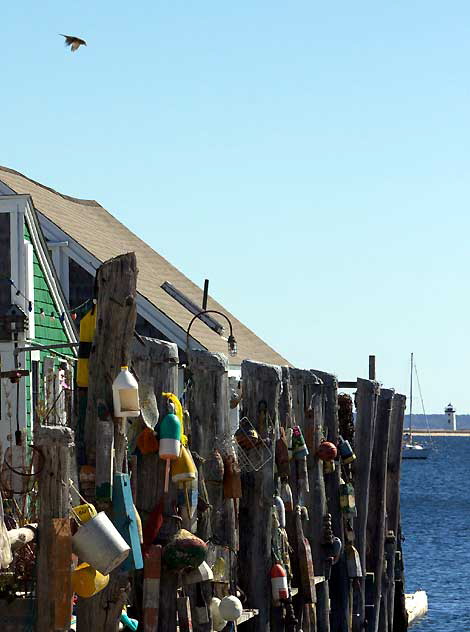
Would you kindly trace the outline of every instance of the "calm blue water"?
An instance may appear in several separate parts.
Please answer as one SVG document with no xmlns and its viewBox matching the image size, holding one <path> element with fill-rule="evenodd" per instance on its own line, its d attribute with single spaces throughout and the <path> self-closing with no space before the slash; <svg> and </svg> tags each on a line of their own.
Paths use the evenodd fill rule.
<svg viewBox="0 0 470 632">
<path fill-rule="evenodd" d="M 414 632 L 470 632 L 470 437 L 444 437 L 424 439 L 420 437 L 416 440 L 425 445 L 431 444 L 435 447 L 426 461 L 403 460 L 402 469 L 401 494 L 402 527 L 405 540 L 403 544 L 407 593 L 422 589 L 428 593 L 429 609 L 428 616 L 412 627 Z"/>
</svg>

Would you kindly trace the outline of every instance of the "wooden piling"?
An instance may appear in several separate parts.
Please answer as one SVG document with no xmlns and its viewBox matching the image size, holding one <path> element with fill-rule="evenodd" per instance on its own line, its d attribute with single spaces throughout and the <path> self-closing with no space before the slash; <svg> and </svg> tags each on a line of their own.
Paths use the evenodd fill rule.
<svg viewBox="0 0 470 632">
<path fill-rule="evenodd" d="M 144 385 L 155 393 L 158 411 L 162 420 L 167 411 L 167 399 L 162 396 L 163 392 L 178 394 L 178 349 L 176 344 L 149 338 L 143 337 L 139 340 L 134 340 L 132 350 L 132 365 L 139 380 L 139 385 Z M 158 452 L 139 456 L 137 464 L 137 507 L 144 524 L 144 533 L 151 533 L 156 511 L 161 503 L 162 512 L 167 516 L 166 537 L 170 537 L 177 526 L 167 517 L 175 513 L 176 486 L 170 482 L 169 492 L 164 494 L 165 461 L 159 458 Z M 172 632 L 176 630 L 176 600 L 177 578 L 175 573 L 162 572 L 160 580 L 148 586 L 145 595 L 146 602 L 159 604 L 158 609 L 153 616 L 156 621 L 157 629 Z M 141 594 L 141 579 L 139 575 L 136 585 L 137 593 Z M 159 595 L 153 595 L 151 590 L 159 590 Z M 146 406 L 143 401 L 140 406 Z"/>
<path fill-rule="evenodd" d="M 99 403 L 103 402 L 112 415 L 113 410 L 112 384 L 122 365 L 130 365 L 131 347 L 136 319 L 136 306 L 135 302 L 137 269 L 135 253 L 129 253 L 114 258 L 104 263 L 97 271 L 97 322 L 95 334 L 89 358 L 89 381 L 87 409 L 85 423 L 85 443 L 87 464 L 93 465 L 100 459 L 106 463 L 109 459 L 109 454 L 104 453 L 105 447 L 97 439 L 96 433 Z M 130 587 L 128 573 L 121 572 L 119 568 L 111 573 L 109 584 L 100 594 L 87 599 L 79 598 L 77 610 L 77 632 L 88 632 L 93 629 L 109 632 L 115 632 L 123 607 L 126 603 Z M 122 472 L 126 453 L 126 418 L 114 419 L 115 471 Z M 102 507 L 111 513 L 112 508 L 109 504 Z"/>
<path fill-rule="evenodd" d="M 211 546 L 217 546 L 228 553 L 223 558 L 227 560 L 226 567 L 227 578 L 232 586 L 236 585 L 236 567 L 237 529 L 233 500 L 224 498 L 223 475 L 223 455 L 229 454 L 232 438 L 229 415 L 228 360 L 223 354 L 213 353 L 202 350 L 193 350 L 188 355 L 191 385 L 189 395 L 189 411 L 191 419 L 191 448 L 202 460 L 200 469 L 203 476 L 210 506 L 208 523 L 203 517 L 201 527 L 208 529 L 205 533 L 198 530 L 199 535 L 211 539 Z M 195 632 L 209 632 L 212 628 L 212 619 L 209 611 L 208 622 L 202 622 L 194 618 L 192 624 Z M 205 603 L 209 605 L 211 597 L 211 586 L 205 581 L 200 587 Z M 193 612 L 197 606 L 197 586 L 188 586 Z"/>
<path fill-rule="evenodd" d="M 331 632 L 349 632 L 350 611 L 349 596 L 350 591 L 344 550 L 338 562 L 331 568 L 331 577 L 329 583 L 331 608 L 330 617 L 330 626 Z M 325 399 L 324 418 L 324 426 L 328 440 L 337 445 L 339 438 L 338 405 L 338 382 L 336 376 L 315 369 L 311 371 L 323 382 L 323 390 Z M 328 510 L 332 517 L 333 533 L 344 543 L 344 531 L 342 514 L 339 503 L 340 467 L 336 467 L 335 471 L 326 476 L 325 487 Z"/>
<path fill-rule="evenodd" d="M 39 541 L 37 571 L 37 632 L 54 632 L 58 630 L 69 630 L 71 614 L 70 606 L 72 593 L 70 575 L 71 553 L 71 538 L 69 522 L 70 507 L 69 502 L 69 483 L 71 468 L 71 456 L 73 445 L 73 430 L 64 426 L 39 427 L 35 437 L 35 444 L 44 458 L 39 479 Z"/>
<path fill-rule="evenodd" d="M 356 580 L 353 593 L 352 622 L 353 632 L 360 632 L 364 629 L 365 613 L 365 583 L 366 561 L 366 531 L 369 501 L 369 487 L 377 405 L 380 389 L 377 383 L 367 379 L 357 378 L 356 405 L 355 444 L 356 460 L 353 465 L 357 515 L 354 525 L 355 545 L 359 553 L 363 573 L 363 577 Z"/>
<path fill-rule="evenodd" d="M 390 427 L 390 434 L 387 464 L 386 509 L 386 529 L 387 533 L 386 544 L 387 575 L 384 589 L 387 614 L 386 628 L 387 632 L 393 632 L 395 588 L 395 563 L 397 547 L 397 539 L 400 517 L 400 482 L 402 455 L 402 443 L 404 419 L 406 404 L 406 396 L 396 393 L 393 399 Z"/>
<path fill-rule="evenodd" d="M 394 391 L 390 389 L 382 389 L 378 401 L 370 477 L 368 515 L 366 534 L 367 539 L 366 552 L 366 563 L 367 571 L 374 574 L 374 580 L 371 595 L 372 601 L 366 604 L 367 632 L 377 632 L 379 624 L 382 584 L 382 577 L 384 565 L 385 525 L 385 500 L 387 480 L 387 461 L 392 404 Z"/>
<path fill-rule="evenodd" d="M 240 504 L 240 548 L 238 557 L 239 565 L 239 581 L 242 589 L 247 596 L 247 607 L 259 609 L 259 615 L 243 624 L 245 632 L 268 632 L 270 628 L 271 594 L 270 571 L 272 563 L 271 556 L 272 521 L 271 517 L 274 487 L 274 458 L 270 458 L 260 470 L 255 472 L 246 472 L 242 473 L 243 495 Z M 274 450 L 275 431 L 278 426 L 278 411 L 281 382 L 281 371 L 280 367 L 244 360 L 242 364 L 243 396 L 243 413 L 250 421 L 262 438 L 268 439 L 272 450 Z M 266 415 L 259 413 L 264 401 L 267 405 Z"/>
</svg>

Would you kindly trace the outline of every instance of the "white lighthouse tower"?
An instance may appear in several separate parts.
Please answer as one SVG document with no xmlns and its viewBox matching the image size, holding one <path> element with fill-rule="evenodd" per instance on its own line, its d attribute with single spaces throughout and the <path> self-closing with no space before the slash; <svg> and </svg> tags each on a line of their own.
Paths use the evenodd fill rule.
<svg viewBox="0 0 470 632">
<path fill-rule="evenodd" d="M 444 413 L 445 412 L 449 426 L 451 426 L 452 430 L 455 431 L 457 430 L 456 425 L 456 413 L 455 409 L 450 402 L 445 409 Z"/>
</svg>

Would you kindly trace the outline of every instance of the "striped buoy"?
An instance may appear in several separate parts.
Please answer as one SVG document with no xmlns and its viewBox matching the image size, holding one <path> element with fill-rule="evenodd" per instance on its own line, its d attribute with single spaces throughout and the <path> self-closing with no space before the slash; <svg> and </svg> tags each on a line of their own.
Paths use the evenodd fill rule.
<svg viewBox="0 0 470 632">
<path fill-rule="evenodd" d="M 161 563 L 162 549 L 162 545 L 151 545 L 148 550 L 144 558 L 143 604 L 144 618 L 144 632 L 157 632 L 158 628 L 158 619 L 160 591 Z"/>
<path fill-rule="evenodd" d="M 277 602 L 288 598 L 288 588 L 287 575 L 282 565 L 277 563 L 272 567 L 270 575 L 271 575 L 271 580 L 273 600 Z"/>
</svg>

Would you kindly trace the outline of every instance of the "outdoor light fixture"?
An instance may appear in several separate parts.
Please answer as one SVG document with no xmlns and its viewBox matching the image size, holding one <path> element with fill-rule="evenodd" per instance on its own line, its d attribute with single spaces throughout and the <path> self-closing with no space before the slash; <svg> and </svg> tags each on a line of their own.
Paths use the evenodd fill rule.
<svg viewBox="0 0 470 632">
<path fill-rule="evenodd" d="M 233 335 L 228 336 L 228 351 L 230 356 L 236 356 L 237 354 L 237 343 Z"/>
<path fill-rule="evenodd" d="M 237 343 L 235 338 L 233 332 L 232 324 L 230 320 L 224 313 L 214 310 L 202 310 L 192 318 L 187 329 L 186 334 L 186 350 L 189 350 L 189 335 L 191 327 L 195 320 L 208 313 L 213 313 L 223 317 L 226 319 L 229 325 L 230 332 L 229 336 L 227 340 L 228 344 L 228 354 L 233 357 L 237 355 Z"/>
</svg>

